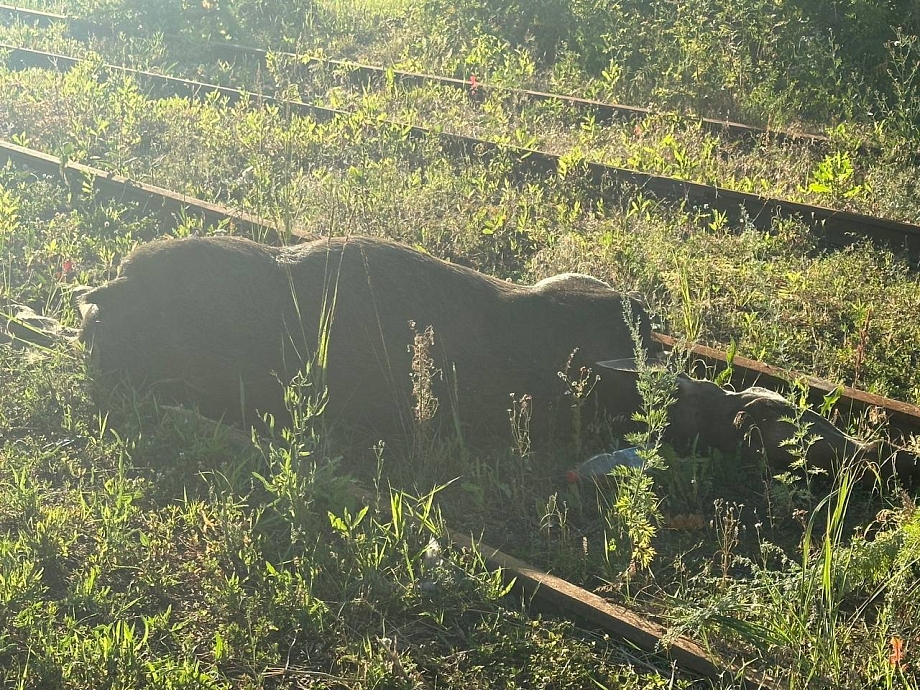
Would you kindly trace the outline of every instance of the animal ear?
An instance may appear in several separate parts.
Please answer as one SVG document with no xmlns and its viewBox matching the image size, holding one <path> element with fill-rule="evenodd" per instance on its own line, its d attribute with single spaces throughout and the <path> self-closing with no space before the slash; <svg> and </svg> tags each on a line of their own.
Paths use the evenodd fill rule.
<svg viewBox="0 0 920 690">
<path fill-rule="evenodd" d="M 103 306 L 111 304 L 113 299 L 125 290 L 126 282 L 123 278 L 118 278 L 100 287 L 87 291 L 78 298 L 79 303 L 85 305 L 93 304 Z"/>
<path fill-rule="evenodd" d="M 757 396 L 752 400 L 744 405 L 743 410 L 749 414 L 756 420 L 761 423 L 778 422 L 784 418 L 793 416 L 795 411 L 792 405 L 780 397 Z"/>
<path fill-rule="evenodd" d="M 104 298 L 106 287 L 104 286 L 87 291 L 78 298 L 78 302 L 83 305 L 95 304 L 97 305 L 104 302 Z"/>
</svg>

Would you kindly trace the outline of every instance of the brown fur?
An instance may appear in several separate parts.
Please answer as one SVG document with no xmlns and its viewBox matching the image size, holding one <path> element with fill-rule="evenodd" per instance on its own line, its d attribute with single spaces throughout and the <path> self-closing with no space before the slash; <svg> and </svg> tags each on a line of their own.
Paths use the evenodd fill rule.
<svg viewBox="0 0 920 690">
<path fill-rule="evenodd" d="M 674 403 L 669 412 L 668 438 L 685 442 L 697 440 L 701 448 L 716 448 L 730 454 L 747 447 L 763 453 L 773 469 L 778 471 L 789 466 L 797 457 L 788 442 L 797 432 L 795 420 L 803 428 L 807 426 L 807 437 L 815 440 L 807 448 L 808 466 L 820 468 L 833 475 L 846 463 L 856 460 L 879 464 L 885 475 L 896 469 L 902 477 L 909 478 L 917 474 L 915 456 L 882 442 L 865 443 L 844 433 L 820 415 L 809 409 L 800 411 L 778 393 L 761 387 L 753 387 L 737 392 L 728 391 L 711 382 L 692 379 L 685 375 L 678 375 Z M 627 369 L 601 368 L 603 396 L 605 390 L 630 390 L 635 387 L 636 373 Z"/>
<path fill-rule="evenodd" d="M 322 304 L 335 300 L 327 373 L 330 418 L 370 427 L 383 437 L 404 428 L 411 418 L 411 320 L 420 331 L 432 325 L 436 337 L 432 355 L 449 380 L 455 370 L 460 417 L 478 433 L 482 430 L 507 432 L 510 393 L 533 395 L 535 431 L 548 424 L 551 403 L 559 401 L 562 385 L 556 374 L 576 347 L 582 363 L 631 354 L 633 347 L 623 316 L 623 297 L 600 282 L 573 275 L 529 287 L 510 284 L 387 241 L 357 237 L 317 241 L 296 247 L 274 248 L 235 238 L 197 238 L 163 241 L 140 247 L 123 264 L 119 278 L 83 297 L 92 308 L 84 323 L 82 339 L 92 343 L 94 359 L 102 371 L 125 371 L 136 381 L 152 383 L 182 382 L 189 397 L 208 414 L 252 417 L 256 411 L 283 414 L 280 379 L 286 383 L 315 351 Z M 435 381 L 442 417 L 451 417 L 448 383 Z M 648 337 L 648 321 L 638 304 L 632 305 Z"/>
<path fill-rule="evenodd" d="M 462 419 L 470 441 L 495 433 L 508 434 L 509 394 L 533 396 L 533 429 L 538 435 L 556 421 L 557 427 L 569 431 L 559 372 L 574 349 L 580 350 L 576 366 L 631 355 L 634 347 L 623 313 L 624 297 L 598 280 L 569 273 L 529 286 L 516 286 L 385 240 L 355 237 L 318 240 L 298 247 L 274 248 L 235 238 L 196 238 L 157 242 L 138 248 L 123 264 L 119 278 L 83 296 L 86 312 L 81 338 L 90 344 L 98 370 L 127 373 L 133 381 L 150 383 L 173 396 L 197 403 L 206 414 L 255 421 L 258 412 L 285 418 L 281 387 L 315 355 L 322 311 L 334 303 L 326 380 L 330 393 L 327 419 L 371 429 L 375 436 L 389 438 L 407 433 L 412 419 L 411 320 L 419 332 L 432 325 L 436 341 L 431 353 L 445 377 L 433 380 L 441 420 Z M 793 460 L 783 442 L 794 430 L 783 418 L 795 416 L 795 409 L 775 393 L 755 387 L 737 394 L 681 375 L 678 381 L 677 402 L 671 411 L 671 436 L 732 452 L 749 439 L 779 465 Z M 878 460 L 879 447 L 858 443 L 809 410 L 803 418 L 822 439 L 809 452 L 809 462 L 831 471 L 852 454 Z M 597 405 L 609 416 L 627 416 L 639 406 L 634 373 L 594 367 L 603 377 L 596 390 Z M 649 343 L 648 317 L 637 302 L 629 302 L 639 322 L 642 342 Z M 449 389 L 456 373 L 456 397 Z"/>
</svg>

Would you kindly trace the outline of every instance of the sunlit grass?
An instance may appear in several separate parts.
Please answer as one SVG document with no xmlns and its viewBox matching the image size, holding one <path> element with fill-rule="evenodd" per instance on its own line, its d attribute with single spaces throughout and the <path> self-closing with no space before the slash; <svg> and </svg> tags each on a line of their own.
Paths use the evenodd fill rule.
<svg viewBox="0 0 920 690">
<path fill-rule="evenodd" d="M 421 421 L 413 449 L 353 449 L 310 423 L 262 446 L 129 389 L 104 390 L 90 381 L 79 350 L 18 350 L 0 343 L 0 673 L 6 685 L 25 687 L 371 687 L 673 687 L 666 664 L 659 674 L 608 640 L 563 623 L 536 619 L 477 554 L 451 548 L 441 527 L 481 533 L 548 569 L 643 610 L 727 654 L 753 661 L 782 683 L 856 687 L 916 687 L 918 514 L 911 495 L 894 487 L 859 488 L 847 472 L 836 479 L 780 482 L 755 459 L 665 445 L 657 449 L 669 469 L 639 478 L 611 511 L 613 494 L 561 483 L 560 475 L 591 452 L 623 443 L 604 423 L 552 450 L 531 446 L 524 397 L 512 401 L 507 446 L 474 453 L 460 439 L 428 435 Z M 900 148 L 911 137 L 911 41 L 888 54 L 905 87 L 884 112 L 885 133 L 858 118 L 832 130 L 832 151 L 817 153 L 768 144 L 747 153 L 685 121 L 666 116 L 605 128 L 563 110 L 494 98 L 478 104 L 461 91 L 383 85 L 363 91 L 332 73 L 267 75 L 172 55 L 158 38 L 89 46 L 106 60 L 142 66 L 197 69 L 202 77 L 246 80 L 253 87 L 296 86 L 304 97 L 357 111 L 325 124 L 265 108 L 149 97 L 129 79 L 96 79 L 98 60 L 65 76 L 38 70 L 0 73 L 0 136 L 323 234 L 361 233 L 396 238 L 442 257 L 520 282 L 576 269 L 645 295 L 659 325 L 754 357 L 920 403 L 919 278 L 901 254 L 864 244 L 831 251 L 803 223 L 776 220 L 768 231 L 716 210 L 655 202 L 634 189 L 616 203 L 593 204 L 575 164 L 566 175 L 514 179 L 510 160 L 448 159 L 437 146 L 376 125 L 381 115 L 661 172 L 914 219 L 918 213 L 916 175 Z M 172 3 L 60 3 L 68 13 L 155 18 L 193 38 L 225 31 L 256 42 L 479 76 L 519 85 L 545 85 L 610 99 L 629 95 L 701 109 L 720 63 L 710 60 L 703 71 L 637 75 L 611 63 L 602 75 L 586 72 L 587 57 L 562 50 L 550 59 L 532 46 L 430 22 L 424 45 L 409 19 L 430 17 L 435 3 L 342 1 L 243 14 L 244 3 L 208 3 L 169 14 Z M 70 199 L 56 184 L 9 169 L 0 173 L 0 306 L 22 304 L 76 326 L 70 286 L 109 280 L 132 247 L 168 231 L 143 209 L 86 197 Z M 809 110 L 797 91 L 773 92 L 772 72 L 758 90 L 741 74 L 715 101 L 776 121 L 787 104 L 793 120 L 851 97 L 845 85 Z M 3 28 L 6 40 L 71 51 L 85 47 L 62 34 Z M 345 492 L 347 469 L 373 490 L 364 505 Z M 855 153 L 867 132 L 888 147 L 878 159 Z M 847 422 L 862 434 L 879 433 L 885 421 L 870 414 Z M 692 43 L 685 23 L 670 48 L 698 47 L 708 61 L 707 35 Z M 315 416 L 321 405 L 298 397 L 296 386 L 288 398 Z M 621 527 L 628 538 L 617 556 L 608 537 Z M 820 97 L 824 74 L 801 90 Z M 210 231 L 187 219 L 179 234 Z M 463 22 L 479 8 L 464 4 Z M 310 9 L 308 28 L 296 12 Z"/>
</svg>

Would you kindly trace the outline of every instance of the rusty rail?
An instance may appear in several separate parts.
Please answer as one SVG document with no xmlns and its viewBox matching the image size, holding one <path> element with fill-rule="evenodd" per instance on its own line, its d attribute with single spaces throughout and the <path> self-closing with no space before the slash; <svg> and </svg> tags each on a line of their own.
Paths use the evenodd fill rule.
<svg viewBox="0 0 920 690">
<path fill-rule="evenodd" d="M 651 109 L 565 95 L 478 82 L 474 86 L 470 80 L 395 69 L 343 60 L 312 56 L 277 50 L 270 50 L 222 41 L 206 41 L 202 48 L 234 59 L 241 56 L 255 59 L 264 67 L 270 54 L 294 60 L 305 66 L 326 66 L 340 71 L 354 81 L 365 83 L 391 78 L 400 83 L 412 86 L 434 84 L 466 91 L 474 90 L 482 95 L 493 93 L 535 102 L 555 102 L 592 115 L 599 124 L 622 120 L 629 121 L 662 114 Z M 800 133 L 756 127 L 728 120 L 693 116 L 679 115 L 684 120 L 699 122 L 703 129 L 734 139 L 760 140 L 765 138 L 780 142 L 812 147 L 826 145 L 830 142 L 826 136 L 810 133 Z M 71 36 L 81 39 L 94 35 L 114 36 L 118 34 L 115 27 L 72 16 L 0 4 L 0 18 L 26 20 L 40 26 L 48 26 L 58 23 L 65 23 Z M 167 40 L 175 40 L 180 37 L 167 34 Z"/>
<path fill-rule="evenodd" d="M 11 163 L 45 177 L 56 179 L 68 187 L 72 195 L 77 197 L 87 193 L 121 202 L 138 203 L 147 213 L 158 214 L 162 224 L 176 226 L 184 218 L 193 217 L 200 218 L 203 224 L 210 226 L 229 225 L 231 229 L 255 236 L 284 237 L 286 233 L 274 222 L 243 211 L 232 210 L 222 206 L 152 185 L 134 181 L 128 178 L 72 161 L 68 161 L 0 139 L 0 165 Z M 289 233 L 297 237 L 307 237 L 296 229 Z"/>
<path fill-rule="evenodd" d="M 277 238 L 285 233 L 274 222 L 243 211 L 234 210 L 159 187 L 134 181 L 128 178 L 72 161 L 65 160 L 0 139 L 0 164 L 11 163 L 59 181 L 77 195 L 85 193 L 88 188 L 100 198 L 139 203 L 148 212 L 161 214 L 161 218 L 175 222 L 181 217 L 198 216 L 208 225 L 229 224 L 233 229 L 250 234 Z M 733 382 L 739 386 L 760 385 L 774 389 L 785 387 L 790 380 L 802 379 L 810 386 L 814 403 L 819 403 L 824 395 L 836 389 L 837 385 L 822 379 L 786 370 L 740 356 L 735 356 L 732 363 L 734 371 Z M 858 413 L 873 407 L 884 410 L 892 426 L 905 434 L 920 434 L 920 407 L 845 386 L 837 404 L 845 414 Z M 719 371 L 727 366 L 727 353 L 702 345 L 693 345 L 690 349 L 699 361 Z M 678 345 L 678 339 L 663 333 L 653 333 L 653 340 L 659 348 L 672 348 Z M 291 233 L 295 239 L 309 240 L 311 235 L 295 229 Z"/>
<path fill-rule="evenodd" d="M 624 607 L 525 562 L 468 535 L 455 530 L 445 530 L 445 539 L 458 548 L 478 553 L 489 570 L 500 571 L 506 584 L 511 582 L 532 601 L 544 604 L 563 612 L 570 618 L 577 618 L 646 652 L 662 656 L 671 661 L 684 673 L 717 681 L 730 682 L 736 687 L 752 690 L 771 687 L 772 679 L 733 663 L 723 663 L 694 641 L 684 636 L 678 636 L 665 644 L 666 630 L 662 626 Z M 170 411 L 192 424 L 209 428 L 211 434 L 222 433 L 235 446 L 241 449 L 252 449 L 252 437 L 247 433 L 184 408 L 167 406 Z M 357 502 L 369 505 L 374 503 L 373 494 L 352 483 L 350 492 Z M 389 507 L 383 504 L 380 511 L 387 512 Z"/>
<path fill-rule="evenodd" d="M 843 247 L 863 237 L 887 244 L 898 250 L 904 250 L 914 257 L 920 256 L 920 225 L 896 221 L 769 197 L 586 161 L 582 167 L 592 198 L 614 200 L 623 196 L 624 190 L 640 189 L 658 198 L 675 199 L 719 209 L 735 215 L 742 208 L 752 223 L 761 228 L 769 228 L 776 217 L 797 217 L 822 232 L 830 244 Z M 514 162 L 516 175 L 545 177 L 560 174 L 560 156 L 519 146 L 507 145 L 390 120 L 376 120 L 373 126 L 400 132 L 414 140 L 437 140 L 446 155 L 462 158 L 488 159 L 506 155 Z M 288 112 L 324 121 L 337 117 L 350 117 L 354 113 L 275 97 L 245 92 L 238 89 L 111 65 L 102 65 L 104 70 L 125 75 L 167 94 L 194 97 L 216 93 L 232 104 L 248 98 L 253 104 L 270 104 Z M 81 63 L 79 58 L 0 44 L 0 52 L 6 52 L 6 63 L 13 69 L 39 67 L 66 71 Z"/>
<path fill-rule="evenodd" d="M 663 627 L 624 607 L 613 603 L 587 590 L 539 569 L 496 548 L 455 531 L 448 531 L 446 537 L 457 547 L 479 551 L 490 570 L 501 570 L 506 581 L 512 580 L 529 596 L 557 607 L 635 645 L 644 651 L 663 654 L 684 671 L 716 681 L 731 681 L 735 686 L 748 690 L 770 687 L 771 678 L 742 669 L 738 665 L 720 662 L 695 642 L 683 636 L 678 637 L 666 645 L 662 642 L 667 632 Z"/>
</svg>

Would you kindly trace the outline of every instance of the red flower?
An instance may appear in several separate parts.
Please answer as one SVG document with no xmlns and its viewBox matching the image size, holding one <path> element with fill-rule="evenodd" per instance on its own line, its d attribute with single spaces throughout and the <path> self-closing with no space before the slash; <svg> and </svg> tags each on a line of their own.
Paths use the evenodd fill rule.
<svg viewBox="0 0 920 690">
<path fill-rule="evenodd" d="M 75 268 L 74 262 L 70 259 L 65 259 L 60 270 L 54 272 L 54 277 L 58 280 L 66 280 L 71 276 Z"/>
<path fill-rule="evenodd" d="M 889 662 L 892 666 L 896 666 L 901 671 L 905 670 L 906 666 L 904 662 L 904 640 L 894 635 L 890 640 L 890 644 L 892 650 L 889 656 Z"/>
</svg>

